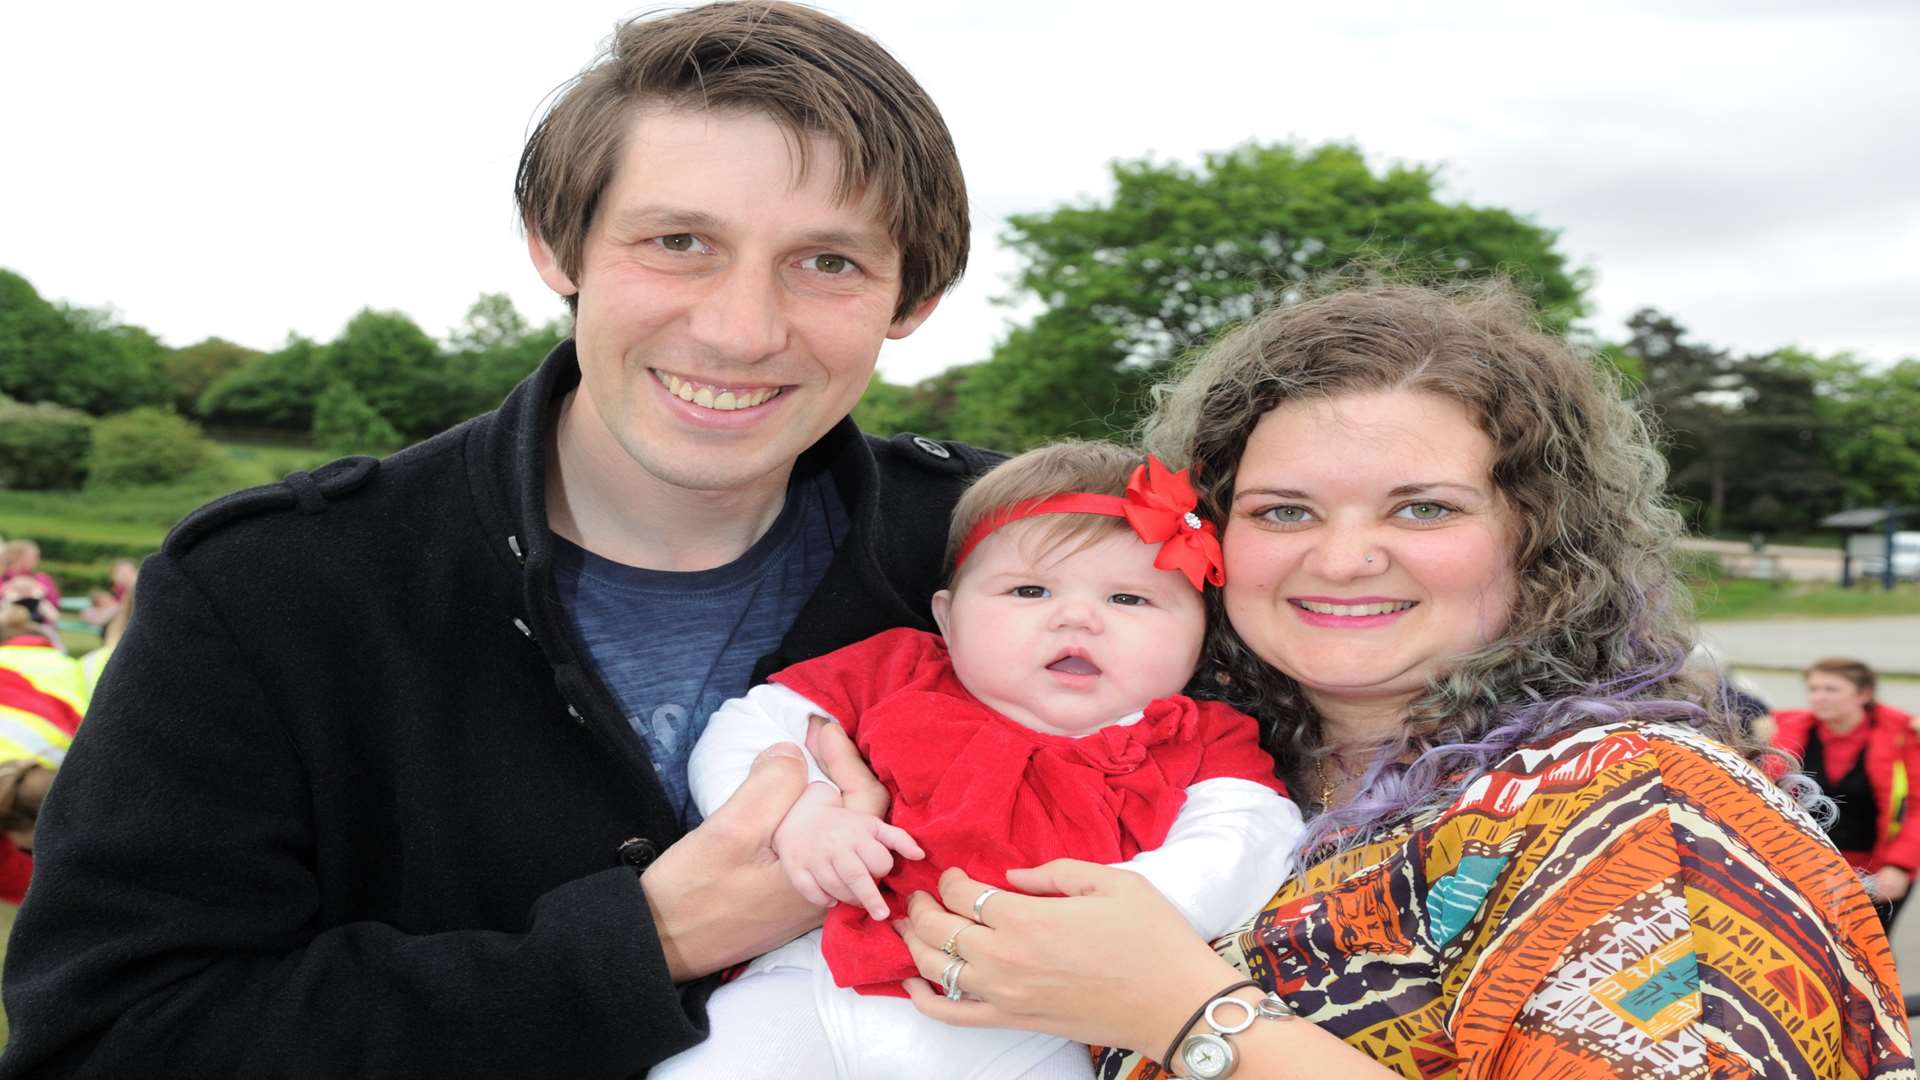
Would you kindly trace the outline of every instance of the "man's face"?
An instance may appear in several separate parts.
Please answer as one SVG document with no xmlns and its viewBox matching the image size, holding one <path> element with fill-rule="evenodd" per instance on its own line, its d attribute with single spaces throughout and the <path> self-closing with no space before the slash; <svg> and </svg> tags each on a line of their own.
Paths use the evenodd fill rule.
<svg viewBox="0 0 1920 1080">
<path fill-rule="evenodd" d="M 899 291 L 900 255 L 889 231 L 862 197 L 838 204 L 834 198 L 836 151 L 825 139 L 811 136 L 806 176 L 800 177 L 791 136 L 763 114 L 654 109 L 639 111 L 618 169 L 597 206 L 577 281 L 567 278 L 537 236 L 530 241 L 542 278 L 559 292 L 579 292 L 575 335 L 580 363 L 580 433 L 590 455 L 617 461 L 621 452 L 655 481 L 687 491 L 740 493 L 782 487 L 797 456 L 852 410 L 869 382 L 882 340 L 911 333 L 935 305 L 930 299 L 901 321 L 892 319 Z"/>
</svg>

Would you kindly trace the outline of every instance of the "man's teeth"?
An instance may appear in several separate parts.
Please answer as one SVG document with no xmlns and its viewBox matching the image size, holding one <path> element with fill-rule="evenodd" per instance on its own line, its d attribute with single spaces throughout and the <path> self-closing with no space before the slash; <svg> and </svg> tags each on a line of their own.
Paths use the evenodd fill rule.
<svg viewBox="0 0 1920 1080">
<path fill-rule="evenodd" d="M 1302 600 L 1296 600 L 1297 604 L 1304 609 L 1314 613 L 1338 616 L 1362 616 L 1381 615 L 1406 610 L 1414 606 L 1414 602 L 1410 601 L 1349 605 L 1320 603 Z"/>
<path fill-rule="evenodd" d="M 706 408 L 727 411 L 750 408 L 763 404 L 783 391 L 777 387 L 760 388 L 743 392 L 692 383 L 666 372 L 654 371 L 656 376 L 670 392 L 684 400 Z"/>
</svg>

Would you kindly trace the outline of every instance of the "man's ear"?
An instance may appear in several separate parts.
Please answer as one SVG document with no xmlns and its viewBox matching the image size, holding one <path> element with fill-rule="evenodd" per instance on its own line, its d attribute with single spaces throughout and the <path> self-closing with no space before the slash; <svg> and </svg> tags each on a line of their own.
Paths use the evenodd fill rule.
<svg viewBox="0 0 1920 1080">
<path fill-rule="evenodd" d="M 931 604 L 935 621 L 943 638 L 949 636 L 948 620 L 952 598 L 951 590 L 943 589 L 933 594 Z"/>
<path fill-rule="evenodd" d="M 896 340 L 905 338 L 917 329 L 932 313 L 942 298 L 942 293 L 935 293 L 910 310 L 908 314 L 892 322 L 886 336 L 890 339 Z"/>
<path fill-rule="evenodd" d="M 564 297 L 576 295 L 579 289 L 561 267 L 556 256 L 541 236 L 530 228 L 527 232 L 527 240 L 530 257 L 543 281 L 560 296 Z"/>
</svg>

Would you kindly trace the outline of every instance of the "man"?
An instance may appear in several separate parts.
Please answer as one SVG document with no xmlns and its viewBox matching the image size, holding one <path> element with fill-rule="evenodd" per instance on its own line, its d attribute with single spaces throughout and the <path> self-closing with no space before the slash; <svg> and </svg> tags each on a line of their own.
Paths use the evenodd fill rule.
<svg viewBox="0 0 1920 1080">
<path fill-rule="evenodd" d="M 705 977 L 816 925 L 821 914 L 790 891 L 766 845 L 806 778 L 795 755 L 767 755 L 739 796 L 702 824 L 686 809 L 685 755 L 711 707 L 772 670 L 900 624 L 926 625 L 952 499 L 987 459 L 963 445 L 865 439 L 846 418 L 870 378 L 881 341 L 915 330 L 963 269 L 968 238 L 964 188 L 946 128 L 918 85 L 878 45 L 834 20 L 796 6 L 717 5 L 623 26 L 607 55 L 564 94 L 528 141 L 516 187 L 536 268 L 577 310 L 575 334 L 496 411 L 380 463 L 356 458 L 217 502 L 182 523 L 141 571 L 141 605 L 42 817 L 38 876 L 15 937 L 4 986 L 14 1030 L 0 1076 L 628 1076 L 703 1038 Z M 848 749 L 826 734 L 829 763 Z"/>
</svg>

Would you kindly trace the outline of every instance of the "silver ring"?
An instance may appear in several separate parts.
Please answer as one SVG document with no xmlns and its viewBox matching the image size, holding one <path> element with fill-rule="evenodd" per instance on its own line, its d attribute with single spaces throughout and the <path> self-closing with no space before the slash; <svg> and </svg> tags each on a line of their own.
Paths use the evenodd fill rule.
<svg viewBox="0 0 1920 1080">
<path fill-rule="evenodd" d="M 963 959 L 955 958 L 948 963 L 941 976 L 941 982 L 946 998 L 951 1001 L 960 1001 L 964 995 L 958 981 L 960 974 L 968 962 Z"/>
<path fill-rule="evenodd" d="M 982 910 L 985 902 L 991 896 L 1004 890 L 993 886 L 987 886 L 976 898 L 972 904 L 972 919 L 977 923 L 983 922 Z"/>
</svg>

